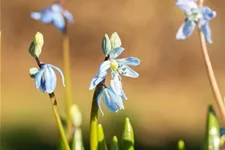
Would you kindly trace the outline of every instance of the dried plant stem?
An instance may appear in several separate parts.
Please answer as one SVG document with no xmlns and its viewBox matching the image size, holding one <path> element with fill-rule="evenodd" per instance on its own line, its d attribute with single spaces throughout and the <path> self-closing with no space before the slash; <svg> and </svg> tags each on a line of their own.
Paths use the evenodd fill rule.
<svg viewBox="0 0 225 150">
<path fill-rule="evenodd" d="M 98 150 L 98 140 L 97 136 L 98 120 L 98 111 L 99 109 L 97 103 L 97 97 L 101 91 L 103 87 L 103 83 L 105 83 L 105 79 L 100 83 L 99 83 L 95 89 L 92 102 L 91 114 L 90 121 L 90 149 L 93 150 Z M 104 61 L 108 60 L 109 58 L 110 57 L 106 56 Z"/>
<path fill-rule="evenodd" d="M 198 30 L 201 43 L 203 55 L 204 55 L 205 62 L 208 75 L 212 90 L 215 97 L 215 99 L 217 106 L 218 106 L 220 115 L 218 116 L 221 116 L 224 123 L 225 123 L 225 108 L 221 93 L 220 92 L 216 79 L 213 69 L 208 52 L 206 44 L 206 41 L 204 35 L 200 29 Z M 203 6 L 204 0 L 200 0 L 199 5 L 201 7 Z"/>
<path fill-rule="evenodd" d="M 70 150 L 70 148 L 65 134 L 61 120 L 59 113 L 57 102 L 56 97 L 54 93 L 54 92 L 50 94 L 49 95 L 49 96 L 51 103 L 53 111 L 58 127 L 61 137 L 65 147 L 65 150 Z M 39 67 L 40 69 L 42 64 L 39 59 L 40 58 L 35 57 L 35 59 Z"/>
</svg>

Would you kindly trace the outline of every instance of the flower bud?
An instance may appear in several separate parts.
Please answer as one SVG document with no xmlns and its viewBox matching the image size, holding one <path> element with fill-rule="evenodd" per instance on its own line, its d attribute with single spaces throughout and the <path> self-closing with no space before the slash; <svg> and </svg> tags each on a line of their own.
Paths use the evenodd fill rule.
<svg viewBox="0 0 225 150">
<path fill-rule="evenodd" d="M 30 54 L 34 57 L 39 57 L 39 56 L 41 53 L 43 44 L 44 44 L 43 36 L 42 33 L 38 32 L 35 34 L 35 36 L 33 40 L 30 45 L 29 50 Z"/>
<path fill-rule="evenodd" d="M 121 47 L 122 43 L 121 44 L 121 40 L 118 34 L 116 33 L 118 32 L 114 32 L 111 36 L 110 38 L 111 44 L 112 49 L 119 47 Z"/>
<path fill-rule="evenodd" d="M 108 55 L 111 49 L 112 49 L 111 44 L 111 42 L 108 35 L 106 34 L 105 34 L 102 41 L 102 49 L 104 54 L 107 55 Z"/>
<path fill-rule="evenodd" d="M 78 128 L 79 127 L 81 126 L 82 122 L 82 116 L 80 111 L 77 105 L 73 104 L 71 107 L 70 112 L 70 114 L 72 118 L 72 122 L 73 126 Z"/>
<path fill-rule="evenodd" d="M 30 67 L 29 74 L 31 78 L 35 78 L 35 76 L 39 71 L 39 69 L 35 67 L 32 67 L 31 69 Z"/>
</svg>

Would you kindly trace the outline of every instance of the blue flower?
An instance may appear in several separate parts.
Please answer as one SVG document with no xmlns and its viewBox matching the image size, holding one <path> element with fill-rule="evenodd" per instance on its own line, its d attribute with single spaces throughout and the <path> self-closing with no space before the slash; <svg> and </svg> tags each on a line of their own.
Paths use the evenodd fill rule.
<svg viewBox="0 0 225 150">
<path fill-rule="evenodd" d="M 220 136 L 225 136 L 225 128 L 220 128 Z"/>
<path fill-rule="evenodd" d="M 177 40 L 183 40 L 190 36 L 193 32 L 197 24 L 198 28 L 202 31 L 207 42 L 211 44 L 212 43 L 211 34 L 211 30 L 209 26 L 209 21 L 213 19 L 216 15 L 216 12 L 211 9 L 207 7 L 198 7 L 197 3 L 197 0 L 177 0 L 176 2 L 176 6 L 177 6 L 182 10 L 185 12 L 185 17 L 186 15 L 185 21 L 181 26 L 178 31 L 176 37 Z"/>
<path fill-rule="evenodd" d="M 59 72 L 62 78 L 63 85 L 65 88 L 64 80 L 64 76 L 61 70 L 58 68 L 50 64 L 44 64 L 46 65 L 42 65 L 40 70 L 36 73 L 34 79 L 35 77 L 35 82 L 36 88 L 38 88 L 44 93 L 49 93 L 49 94 L 53 92 L 55 90 L 56 86 L 56 79 L 57 81 L 56 75 L 53 69 L 54 69 Z"/>
<path fill-rule="evenodd" d="M 103 102 L 107 108 L 113 112 L 117 112 L 122 109 L 124 109 L 123 100 L 120 96 L 115 93 L 111 87 L 106 87 L 108 88 L 104 88 L 100 93 L 97 98 L 97 102 L 99 109 L 103 116 L 104 114 L 102 110 L 100 104 L 102 98 Z"/>
<path fill-rule="evenodd" d="M 109 59 L 103 62 L 100 66 L 99 71 L 93 78 L 90 84 L 89 90 L 91 90 L 95 88 L 100 82 L 104 80 L 110 71 L 111 71 L 112 78 L 111 79 L 111 86 L 113 90 L 116 94 L 125 98 L 126 100 L 126 97 L 122 89 L 122 85 L 121 81 L 122 81 L 120 74 L 124 76 L 136 78 L 140 75 L 128 66 L 136 66 L 140 64 L 140 60 L 137 58 L 133 57 L 129 57 L 120 59 L 116 59 L 124 50 L 124 48 L 120 47 L 118 47 L 110 51 L 109 56 L 108 54 Z"/>
<path fill-rule="evenodd" d="M 52 24 L 61 31 L 64 32 L 65 30 L 65 22 L 64 17 L 66 18 L 69 23 L 73 23 L 73 17 L 69 11 L 65 10 L 63 10 L 62 6 L 57 1 L 50 6 L 44 9 L 39 12 L 33 12 L 30 14 L 31 18 L 36 19 L 34 20 L 39 20 L 46 24 Z"/>
</svg>

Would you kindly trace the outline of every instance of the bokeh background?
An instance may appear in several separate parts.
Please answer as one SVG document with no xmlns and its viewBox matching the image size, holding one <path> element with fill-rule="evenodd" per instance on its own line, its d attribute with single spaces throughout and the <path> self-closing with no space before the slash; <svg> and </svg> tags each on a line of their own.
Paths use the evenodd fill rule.
<svg viewBox="0 0 225 150">
<path fill-rule="evenodd" d="M 176 41 L 175 36 L 178 29 L 183 22 L 184 16 L 183 12 L 176 7 L 173 0 L 113 0 L 66 0 L 66 7 L 73 15 L 75 20 L 74 24 L 69 25 L 69 29 L 71 52 L 71 65 L 73 97 L 73 102 L 79 106 L 83 116 L 83 127 L 84 141 L 88 150 L 89 118 L 93 91 L 88 90 L 89 82 L 97 71 L 100 64 L 104 58 L 101 48 L 101 40 L 105 33 L 111 34 L 117 30 L 122 40 L 125 50 L 122 56 L 134 56 L 141 59 L 141 65 L 134 68 L 140 75 L 139 79 L 123 78 L 124 89 L 128 97 L 128 101 L 125 101 L 125 109 L 115 114 L 104 108 L 105 115 L 99 117 L 104 127 L 106 136 L 109 142 L 113 135 L 120 136 L 123 126 L 124 117 L 129 115 L 135 130 L 136 146 L 138 150 L 157 149 L 176 149 L 176 141 L 183 138 L 188 145 L 188 149 L 201 149 L 205 134 L 207 105 L 214 99 L 210 88 L 201 51 L 201 47 L 196 30 L 191 37 L 184 41 Z M 35 33 L 39 31 L 43 33 L 45 41 L 42 54 L 40 58 L 43 62 L 53 64 L 63 69 L 61 35 L 55 27 L 30 19 L 29 13 L 43 8 L 51 4 L 52 0 L 35 1 L 31 0 L 15 0 L 11 1 L 1 0 L 1 26 L 2 34 L 1 69 L 1 96 L 2 100 L 1 109 L 1 126 L 2 150 L 55 150 L 58 139 L 58 132 L 48 97 L 35 88 L 33 80 L 29 77 L 28 69 L 37 65 L 28 52 L 29 45 Z M 210 1 L 206 0 L 205 4 L 217 11 L 217 17 L 210 22 L 213 40 L 213 44 L 208 46 L 209 52 L 218 82 L 222 93 L 225 93 L 225 70 L 224 66 L 225 46 L 225 16 L 225 0 Z M 64 113 L 64 90 L 59 75 L 58 84 L 55 92 L 59 102 L 60 112 Z"/>
</svg>

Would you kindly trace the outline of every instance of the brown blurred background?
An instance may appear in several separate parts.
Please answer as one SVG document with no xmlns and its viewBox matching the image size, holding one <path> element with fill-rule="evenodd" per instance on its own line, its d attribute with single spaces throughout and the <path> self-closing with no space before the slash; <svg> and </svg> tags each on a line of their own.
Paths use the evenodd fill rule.
<svg viewBox="0 0 225 150">
<path fill-rule="evenodd" d="M 69 26 L 71 53 L 71 65 L 73 96 L 73 102 L 80 106 L 83 116 L 83 129 L 87 134 L 89 125 L 89 116 L 93 91 L 88 90 L 90 81 L 96 72 L 104 57 L 101 50 L 101 37 L 106 33 L 118 32 L 122 40 L 125 50 L 122 56 L 134 56 L 140 58 L 141 65 L 133 68 L 140 74 L 139 79 L 123 78 L 124 89 L 128 97 L 128 101 L 124 101 L 126 108 L 115 115 L 104 108 L 105 116 L 100 116 L 100 122 L 105 126 L 108 139 L 114 134 L 113 130 L 121 131 L 124 126 L 118 126 L 116 122 L 122 122 L 125 115 L 129 116 L 135 128 L 136 137 L 141 145 L 163 145 L 181 138 L 187 141 L 200 143 L 204 140 L 207 106 L 213 99 L 205 68 L 198 35 L 196 31 L 191 37 L 184 41 L 175 41 L 175 35 L 184 18 L 183 12 L 176 7 L 173 0 L 168 1 L 150 0 L 116 0 L 112 1 L 106 0 L 67 0 L 66 7 L 74 16 L 75 22 Z M 44 63 L 50 63 L 63 69 L 61 42 L 61 35 L 57 29 L 51 25 L 46 25 L 29 17 L 30 12 L 42 9 L 53 2 L 52 0 L 39 1 L 27 0 L 17 0 L 11 1 L 3 0 L 1 6 L 2 54 L 1 60 L 2 66 L 1 74 L 2 78 L 1 83 L 2 87 L 1 91 L 2 97 L 1 118 L 2 130 L 7 133 L 19 127 L 32 128 L 32 131 L 37 131 L 37 136 L 45 142 L 52 144 L 56 140 L 57 130 L 48 97 L 35 88 L 34 82 L 28 75 L 29 68 L 37 65 L 28 52 L 29 45 L 35 33 L 39 31 L 43 33 L 45 42 L 42 54 L 40 58 Z M 209 52 L 218 82 L 222 93 L 225 93 L 225 69 L 224 65 L 225 47 L 225 17 L 224 0 L 211 1 L 206 0 L 206 5 L 217 11 L 217 17 L 210 22 L 212 31 L 213 44 L 208 46 Z M 58 75 L 58 85 L 55 92 L 59 102 L 61 112 L 64 112 L 64 90 L 61 83 L 61 79 Z"/>
</svg>

